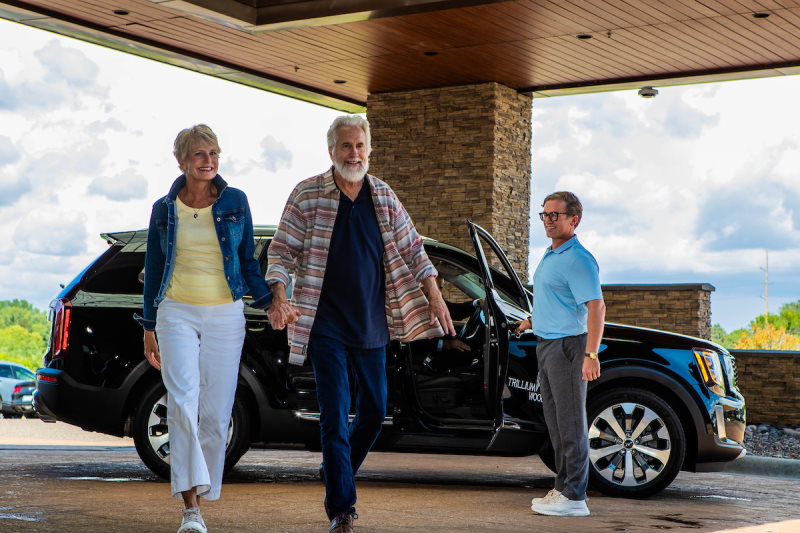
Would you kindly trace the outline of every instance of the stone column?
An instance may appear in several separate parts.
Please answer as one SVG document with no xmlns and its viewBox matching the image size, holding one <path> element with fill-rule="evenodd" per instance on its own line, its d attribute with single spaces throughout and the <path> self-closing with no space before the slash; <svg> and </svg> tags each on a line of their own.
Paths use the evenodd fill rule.
<svg viewBox="0 0 800 533">
<path fill-rule="evenodd" d="M 421 234 L 473 252 L 464 221 L 470 219 L 491 233 L 503 248 L 524 282 L 528 279 L 529 217 L 531 170 L 531 97 L 497 83 L 484 83 L 475 85 L 374 94 L 369 96 L 367 106 L 372 132 L 373 151 L 370 160 L 370 173 L 386 181 L 395 190 Z"/>
</svg>

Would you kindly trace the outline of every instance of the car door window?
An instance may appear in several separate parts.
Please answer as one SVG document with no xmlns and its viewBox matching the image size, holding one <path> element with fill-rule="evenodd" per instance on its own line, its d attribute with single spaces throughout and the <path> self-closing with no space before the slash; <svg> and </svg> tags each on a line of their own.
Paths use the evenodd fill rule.
<svg viewBox="0 0 800 533">
<path fill-rule="evenodd" d="M 7 365 L 0 365 L 0 378 L 12 378 L 13 380 L 14 376 L 11 367 Z"/>
<path fill-rule="evenodd" d="M 16 378 L 22 380 L 26 380 L 30 381 L 35 380 L 35 374 L 31 371 L 25 368 L 15 367 Z"/>
</svg>

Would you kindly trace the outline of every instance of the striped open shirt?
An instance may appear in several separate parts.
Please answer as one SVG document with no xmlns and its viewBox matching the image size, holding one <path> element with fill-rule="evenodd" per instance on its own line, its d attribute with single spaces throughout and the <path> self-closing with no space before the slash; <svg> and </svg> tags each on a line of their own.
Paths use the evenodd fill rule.
<svg viewBox="0 0 800 533">
<path fill-rule="evenodd" d="M 269 264 L 266 279 L 268 283 L 280 282 L 287 286 L 293 275 L 292 304 L 302 313 L 297 322 L 288 326 L 291 364 L 300 364 L 304 362 L 324 279 L 330 241 L 339 205 L 340 193 L 330 169 L 324 173 L 302 181 L 290 195 L 277 230 L 268 249 Z M 438 323 L 430 325 L 429 304 L 420 287 L 421 280 L 438 274 L 423 248 L 423 240 L 416 231 L 410 218 L 396 195 L 387 184 L 371 175 L 367 176 L 385 251 L 383 260 L 386 277 L 386 315 L 390 338 L 403 341 L 441 336 L 445 333 Z"/>
</svg>

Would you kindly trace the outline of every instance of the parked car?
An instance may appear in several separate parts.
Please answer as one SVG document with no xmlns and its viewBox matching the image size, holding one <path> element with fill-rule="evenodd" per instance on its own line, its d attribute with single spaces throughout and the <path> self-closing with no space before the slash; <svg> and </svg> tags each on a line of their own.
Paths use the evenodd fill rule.
<svg viewBox="0 0 800 533">
<path fill-rule="evenodd" d="M 18 412 L 11 405 L 13 391 L 16 385 L 21 382 L 35 380 L 35 373 L 23 365 L 14 362 L 6 361 L 0 361 L 0 412 L 4 418 L 16 418 L 20 416 Z"/>
<path fill-rule="evenodd" d="M 33 393 L 36 388 L 36 381 L 24 381 L 16 384 L 12 392 L 10 402 L 12 410 L 19 415 L 29 418 L 34 418 L 38 416 L 34 408 L 33 401 Z"/>
<path fill-rule="evenodd" d="M 387 350 L 388 410 L 376 449 L 409 452 L 432 452 L 526 456 L 538 453 L 551 469 L 553 461 L 537 379 L 536 340 L 531 332 L 511 333 L 509 325 L 530 314 L 531 297 L 493 237 L 475 224 L 467 223 L 475 254 L 429 239 L 424 246 L 444 281 L 443 293 L 449 302 L 478 302 L 470 316 L 457 322 L 458 338 L 472 347 L 470 352 L 446 351 L 436 339 L 390 343 Z M 680 470 L 709 470 L 744 453 L 745 402 L 737 388 L 734 358 L 722 347 L 698 338 L 616 324 L 607 324 L 601 348 L 602 377 L 589 385 L 588 398 L 591 485 L 607 494 L 640 497 L 651 495 L 668 486 Z M 144 360 L 141 328 L 131 317 L 142 308 L 141 274 L 146 244 L 146 230 L 103 234 L 111 246 L 61 291 L 50 307 L 52 330 L 44 368 L 38 369 L 35 404 L 42 417 L 117 436 L 133 436 L 139 456 L 152 471 L 165 478 L 169 476 L 169 438 L 165 389 L 158 373 Z M 253 443 L 275 447 L 291 443 L 319 450 L 318 409 L 311 365 L 289 366 L 286 332 L 271 330 L 264 312 L 246 307 L 246 334 L 227 447 L 226 468 L 232 468 Z M 275 227 L 256 226 L 256 254 L 265 270 L 267 249 Z"/>
</svg>

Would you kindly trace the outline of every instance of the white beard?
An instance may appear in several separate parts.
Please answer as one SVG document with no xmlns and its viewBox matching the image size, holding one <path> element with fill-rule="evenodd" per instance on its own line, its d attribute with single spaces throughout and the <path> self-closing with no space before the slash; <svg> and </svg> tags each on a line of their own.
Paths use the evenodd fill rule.
<svg viewBox="0 0 800 533">
<path fill-rule="evenodd" d="M 368 170 L 369 166 L 368 162 L 362 162 L 359 168 L 351 170 L 347 168 L 335 161 L 333 166 L 336 170 L 345 181 L 354 183 L 362 180 L 365 176 Z"/>
</svg>

